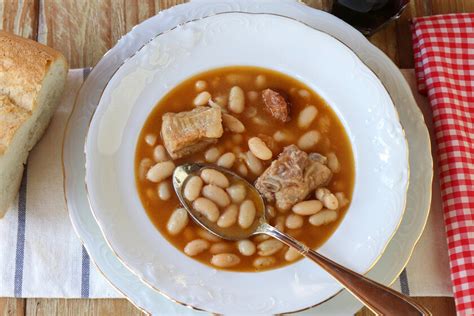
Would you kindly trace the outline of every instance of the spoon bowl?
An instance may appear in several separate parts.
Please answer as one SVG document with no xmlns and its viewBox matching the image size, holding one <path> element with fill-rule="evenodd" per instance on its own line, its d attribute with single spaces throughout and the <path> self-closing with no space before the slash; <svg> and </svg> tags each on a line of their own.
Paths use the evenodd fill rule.
<svg viewBox="0 0 474 316">
<path fill-rule="evenodd" d="M 369 279 L 325 257 L 288 235 L 268 224 L 266 217 L 266 208 L 264 200 L 255 187 L 242 177 L 229 170 L 212 164 L 195 163 L 177 166 L 173 174 L 173 186 L 180 201 L 193 220 L 212 234 L 223 239 L 234 241 L 245 239 L 258 234 L 266 234 L 299 251 L 302 255 L 316 263 L 332 276 L 366 306 L 378 315 L 432 315 L 429 311 L 408 297 L 385 286 Z M 194 209 L 193 204 L 184 197 L 184 189 L 187 182 L 192 176 L 199 175 L 201 171 L 207 169 L 214 169 L 224 174 L 227 178 L 245 185 L 256 207 L 256 214 L 252 225 L 244 229 L 239 226 L 227 228 L 220 227 L 205 216 Z"/>
<path fill-rule="evenodd" d="M 210 164 L 200 163 L 194 163 L 190 164 L 184 164 L 176 167 L 173 176 L 173 186 L 181 203 L 186 209 L 195 222 L 211 233 L 219 237 L 227 240 L 236 241 L 249 238 L 254 235 L 265 233 L 269 225 L 266 218 L 266 208 L 264 200 L 254 186 L 237 174 L 225 168 Z M 199 174 L 204 169 L 213 169 L 219 171 L 237 182 L 244 184 L 247 188 L 252 200 L 256 206 L 256 216 L 252 225 L 245 229 L 238 226 L 227 228 L 219 227 L 216 223 L 209 220 L 204 216 L 195 210 L 190 202 L 184 196 L 184 187 L 191 176 Z"/>
</svg>

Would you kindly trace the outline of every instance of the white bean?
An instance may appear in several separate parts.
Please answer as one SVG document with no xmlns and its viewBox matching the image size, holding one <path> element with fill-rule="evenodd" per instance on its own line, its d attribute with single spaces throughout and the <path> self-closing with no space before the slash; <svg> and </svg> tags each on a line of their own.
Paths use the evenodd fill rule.
<svg viewBox="0 0 474 316">
<path fill-rule="evenodd" d="M 237 221 L 239 210 L 238 206 L 234 204 L 230 204 L 224 211 L 220 216 L 217 222 L 218 227 L 226 228 L 231 226 L 235 224 Z"/>
<path fill-rule="evenodd" d="M 324 225 L 332 222 L 336 220 L 337 218 L 337 212 L 333 210 L 329 210 L 325 209 L 318 213 L 309 217 L 309 222 L 311 225 L 318 226 Z"/>
<path fill-rule="evenodd" d="M 291 262 L 296 260 L 301 257 L 301 255 L 298 251 L 293 248 L 290 247 L 286 252 L 284 256 L 285 260 Z"/>
<path fill-rule="evenodd" d="M 350 201 L 346 198 L 344 193 L 342 192 L 337 192 L 335 195 L 338 200 L 339 208 L 345 207 L 349 202 Z"/>
<path fill-rule="evenodd" d="M 233 203 L 239 204 L 240 203 L 245 199 L 247 193 L 246 190 L 245 186 L 242 184 L 233 184 L 233 185 L 227 188 L 226 190 L 230 197 Z"/>
<path fill-rule="evenodd" d="M 331 193 L 329 189 L 321 187 L 315 191 L 315 197 L 322 202 L 324 196 Z"/>
<path fill-rule="evenodd" d="M 239 87 L 235 86 L 230 89 L 228 106 L 230 111 L 231 111 L 238 114 L 242 113 L 244 111 L 245 103 L 245 98 L 243 90 Z"/>
<path fill-rule="evenodd" d="M 227 82 L 234 85 L 236 84 L 240 84 L 245 83 L 249 81 L 249 79 L 247 75 L 240 74 L 236 74 L 232 73 L 225 76 Z"/>
<path fill-rule="evenodd" d="M 178 208 L 173 211 L 167 223 L 167 228 L 168 232 L 172 235 L 176 235 L 180 233 L 187 225 L 189 221 L 188 213 L 187 213 L 186 209 L 182 208 Z"/>
<path fill-rule="evenodd" d="M 256 116 L 257 114 L 257 108 L 253 106 L 249 106 L 251 107 L 246 107 L 246 109 L 244 113 L 244 115 L 248 118 L 252 118 Z"/>
<path fill-rule="evenodd" d="M 290 229 L 297 229 L 302 227 L 304 222 L 304 221 L 302 216 L 297 214 L 291 214 L 287 216 L 285 223 L 286 227 Z"/>
<path fill-rule="evenodd" d="M 215 147 L 212 147 L 207 150 L 206 151 L 204 155 L 206 161 L 210 163 L 213 163 L 217 161 L 220 155 L 220 153 L 219 149 Z"/>
<path fill-rule="evenodd" d="M 321 137 L 320 133 L 317 131 L 308 131 L 300 137 L 297 144 L 300 149 L 305 150 L 309 150 L 313 148 L 319 141 Z"/>
<path fill-rule="evenodd" d="M 210 245 L 208 241 L 206 240 L 201 239 L 197 239 L 190 242 L 185 246 L 184 251 L 188 256 L 195 256 L 199 254 L 208 249 Z"/>
<path fill-rule="evenodd" d="M 247 97 L 250 102 L 253 102 L 257 101 L 259 96 L 258 92 L 254 91 L 250 91 L 248 92 L 247 93 Z"/>
<path fill-rule="evenodd" d="M 257 243 L 262 242 L 262 241 L 270 239 L 269 235 L 261 234 L 253 238 L 253 241 Z"/>
<path fill-rule="evenodd" d="M 146 178 L 147 173 L 149 170 L 153 165 L 154 164 L 152 160 L 148 158 L 145 158 L 140 161 L 140 162 L 138 170 L 138 176 L 141 181 L 145 180 Z"/>
<path fill-rule="evenodd" d="M 255 83 L 258 89 L 262 89 L 266 87 L 267 81 L 265 76 L 263 75 L 258 75 L 255 80 Z"/>
<path fill-rule="evenodd" d="M 331 193 L 326 195 L 323 198 L 323 205 L 327 208 L 331 210 L 335 210 L 339 208 L 339 204 L 338 200 L 334 194 Z"/>
<path fill-rule="evenodd" d="M 224 108 L 226 107 L 228 103 L 228 99 L 227 95 L 218 95 L 214 98 L 215 100 L 215 102 L 219 104 L 222 108 Z"/>
<path fill-rule="evenodd" d="M 230 152 L 227 152 L 220 157 L 217 162 L 217 165 L 221 167 L 230 169 L 233 165 L 236 159 L 236 155 Z"/>
<path fill-rule="evenodd" d="M 230 203 L 230 199 L 227 193 L 221 188 L 215 185 L 211 184 L 207 185 L 202 188 L 202 195 L 206 198 L 212 201 L 218 205 L 220 207 L 225 207 L 229 205 Z"/>
<path fill-rule="evenodd" d="M 328 162 L 328 166 L 329 168 L 332 172 L 337 173 L 340 171 L 340 164 L 338 159 L 335 153 L 331 152 L 332 153 L 327 154 Z"/>
<path fill-rule="evenodd" d="M 264 125 L 269 125 L 269 121 L 266 120 L 266 118 L 263 118 L 259 116 L 255 116 L 251 118 L 251 119 L 254 124 L 263 126 Z"/>
<path fill-rule="evenodd" d="M 229 181 L 226 176 L 222 173 L 214 169 L 206 169 L 201 172 L 201 177 L 203 181 L 207 184 L 213 184 L 218 186 L 222 188 L 227 188 L 229 185 Z"/>
<path fill-rule="evenodd" d="M 281 216 L 277 216 L 275 220 L 275 225 L 274 225 L 279 231 L 284 232 L 285 228 L 285 216 L 279 215 Z"/>
<path fill-rule="evenodd" d="M 213 234 L 208 231 L 201 228 L 198 228 L 197 233 L 198 236 L 209 241 L 213 242 L 217 242 L 222 241 L 222 239 Z"/>
<path fill-rule="evenodd" d="M 220 253 L 222 254 L 217 254 L 212 256 L 211 260 L 211 264 L 217 267 L 224 268 L 228 268 L 236 265 L 240 263 L 240 259 L 237 255 L 230 253 Z"/>
<path fill-rule="evenodd" d="M 243 136 L 239 134 L 235 134 L 233 135 L 232 136 L 232 141 L 236 144 L 240 144 L 242 142 L 243 138 Z M 238 147 L 234 147 L 239 149 L 241 148 Z"/>
<path fill-rule="evenodd" d="M 315 214 L 321 210 L 323 206 L 322 202 L 317 200 L 306 200 L 308 201 L 303 201 L 296 204 L 292 207 L 292 211 L 297 214 L 300 215 L 311 215 Z"/>
<path fill-rule="evenodd" d="M 161 200 L 166 201 L 170 199 L 171 197 L 172 190 L 169 182 L 168 181 L 164 181 L 159 184 L 157 189 L 158 191 L 158 196 Z"/>
<path fill-rule="evenodd" d="M 157 194 L 156 190 L 151 189 L 153 188 L 148 188 L 146 191 L 146 195 L 148 198 L 153 200 L 156 199 Z"/>
<path fill-rule="evenodd" d="M 198 94 L 193 101 L 193 104 L 196 106 L 203 106 L 207 104 L 211 98 L 211 94 L 207 91 L 203 91 Z"/>
<path fill-rule="evenodd" d="M 253 262 L 253 266 L 256 268 L 263 268 L 271 266 L 275 264 L 276 263 L 276 259 L 273 257 L 257 257 Z"/>
<path fill-rule="evenodd" d="M 273 136 L 273 139 L 278 142 L 290 142 L 291 138 L 288 134 L 282 131 L 276 131 Z"/>
<path fill-rule="evenodd" d="M 284 244 L 279 241 L 275 239 L 270 239 L 260 243 L 257 247 L 258 251 L 258 255 L 263 256 L 269 256 L 274 254 L 280 250 L 284 245 Z"/>
<path fill-rule="evenodd" d="M 244 229 L 249 228 L 253 223 L 255 219 L 256 211 L 253 201 L 249 200 L 245 200 L 240 206 L 240 209 L 238 219 L 239 226 Z"/>
<path fill-rule="evenodd" d="M 254 254 L 256 252 L 256 248 L 255 244 L 251 241 L 247 239 L 243 240 L 241 240 L 237 242 L 237 248 L 242 255 L 246 256 L 250 256 Z"/>
<path fill-rule="evenodd" d="M 336 196 L 332 193 L 326 188 L 318 188 L 316 191 L 316 195 L 317 199 L 321 201 L 326 208 L 333 210 L 335 210 L 339 208 L 339 202 Z"/>
<path fill-rule="evenodd" d="M 175 164 L 171 161 L 167 161 L 163 162 L 160 162 L 156 164 L 147 171 L 146 177 L 149 181 L 157 183 L 162 181 L 171 176 L 175 168 Z"/>
<path fill-rule="evenodd" d="M 192 201 L 193 201 L 199 197 L 203 183 L 202 179 L 200 177 L 196 176 L 192 176 L 187 182 L 184 189 L 184 196 L 187 200 Z"/>
<path fill-rule="evenodd" d="M 253 137 L 248 140 L 248 145 L 250 150 L 253 154 L 253 155 L 262 160 L 268 160 L 272 158 L 272 152 L 261 138 L 257 137 Z"/>
<path fill-rule="evenodd" d="M 299 114 L 297 123 L 299 128 L 304 129 L 308 128 L 316 117 L 318 112 L 317 108 L 315 106 L 311 105 L 310 106 L 306 106 Z"/>
<path fill-rule="evenodd" d="M 305 89 L 300 89 L 298 92 L 299 96 L 306 99 L 310 98 L 311 95 L 310 92 Z"/>
<path fill-rule="evenodd" d="M 219 210 L 216 204 L 210 200 L 202 197 L 197 198 L 193 203 L 193 208 L 198 212 L 205 216 L 208 220 L 212 222 L 216 222 L 219 216 Z"/>
<path fill-rule="evenodd" d="M 248 171 L 247 167 L 243 164 L 239 164 L 237 171 L 238 171 L 240 175 L 244 177 L 248 175 Z"/>
<path fill-rule="evenodd" d="M 214 255 L 214 254 L 227 253 L 231 252 L 233 248 L 231 244 L 224 242 L 220 242 L 215 244 L 214 244 L 210 247 L 209 252 Z"/>
<path fill-rule="evenodd" d="M 154 134 L 147 134 L 144 139 L 145 139 L 145 142 L 150 146 L 154 146 L 156 142 L 157 138 L 158 137 Z"/>
<path fill-rule="evenodd" d="M 158 145 L 154 148 L 153 153 L 153 157 L 156 162 L 163 162 L 169 160 L 165 147 L 162 145 Z"/>
<path fill-rule="evenodd" d="M 245 127 L 243 123 L 232 115 L 224 113 L 222 116 L 222 120 L 225 128 L 227 128 L 230 132 L 237 133 L 241 133 L 245 132 Z"/>
<path fill-rule="evenodd" d="M 251 152 L 250 151 L 245 154 L 245 161 L 247 165 L 251 172 L 257 175 L 259 175 L 261 174 L 263 170 L 263 166 L 261 161 Z"/>
<path fill-rule="evenodd" d="M 330 129 L 331 121 L 329 117 L 325 115 L 319 118 L 317 123 L 318 129 L 319 131 L 320 129 L 321 133 L 326 134 L 328 133 Z"/>
<path fill-rule="evenodd" d="M 195 87 L 196 91 L 200 92 L 205 90 L 206 88 L 207 90 L 208 85 L 206 81 L 202 80 L 198 80 L 197 82 L 196 80 Z"/>
</svg>

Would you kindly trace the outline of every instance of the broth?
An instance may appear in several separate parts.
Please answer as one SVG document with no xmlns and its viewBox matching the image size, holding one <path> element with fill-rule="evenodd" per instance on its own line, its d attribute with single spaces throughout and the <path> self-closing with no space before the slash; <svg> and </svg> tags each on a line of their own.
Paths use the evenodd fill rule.
<svg viewBox="0 0 474 316">
<path fill-rule="evenodd" d="M 135 165 L 136 182 L 138 193 L 149 218 L 166 239 L 182 252 L 187 243 L 197 238 L 209 239 L 198 225 L 190 220 L 186 227 L 179 235 L 171 235 L 167 229 L 167 223 L 173 211 L 181 204 L 173 191 L 169 200 L 163 200 L 158 197 L 157 184 L 147 180 L 140 179 L 140 162 L 146 158 L 153 159 L 153 151 L 157 145 L 163 144 L 160 134 L 162 123 L 162 117 L 165 113 L 189 111 L 195 108 L 193 101 L 199 93 L 196 88 L 201 88 L 197 81 L 207 82 L 206 89 L 215 101 L 223 105 L 228 99 L 229 90 L 234 86 L 239 86 L 245 93 L 245 111 L 240 114 L 230 113 L 243 123 L 246 130 L 241 135 L 225 131 L 216 143 L 199 152 L 174 160 L 175 165 L 191 162 L 206 162 L 205 153 L 209 148 L 216 147 L 221 155 L 231 151 L 238 157 L 231 169 L 239 174 L 239 166 L 243 164 L 238 153 L 248 151 L 248 139 L 256 136 L 271 144 L 273 155 L 271 160 L 261 162 L 265 170 L 278 156 L 286 145 L 297 144 L 302 135 L 309 131 L 316 130 L 322 137 L 308 152 L 315 152 L 325 155 L 334 153 L 340 165 L 340 171 L 333 174 L 332 179 L 326 187 L 332 192 L 340 192 L 350 201 L 352 197 L 355 175 L 353 154 L 350 142 L 342 124 L 336 115 L 320 96 L 303 83 L 282 73 L 257 67 L 237 66 L 216 69 L 199 74 L 188 79 L 176 86 L 160 100 L 150 114 L 140 134 L 136 150 Z M 285 231 L 313 249 L 320 247 L 336 229 L 342 220 L 350 204 L 337 210 L 337 219 L 330 223 L 320 226 L 312 226 L 305 215 L 303 227 L 296 229 L 285 228 Z M 286 96 L 291 102 L 291 121 L 284 123 L 274 119 L 266 109 L 260 93 L 264 88 L 270 88 Z M 226 241 L 232 249 L 231 252 L 240 256 L 240 262 L 227 270 L 242 271 L 258 271 L 276 268 L 292 263 L 285 260 L 286 245 L 273 256 L 277 260 L 271 266 L 255 267 L 256 254 L 249 256 L 240 255 L 235 243 Z M 303 129 L 298 126 L 298 115 L 308 105 L 316 106 L 318 113 L 308 128 Z M 212 254 L 207 249 L 192 258 L 210 266 Z M 276 217 L 269 221 L 273 225 L 282 219 L 276 219 L 292 214 L 292 210 L 286 211 L 276 210 Z M 146 140 L 147 135 L 156 135 L 156 142 L 151 146 Z M 251 182 L 255 181 L 259 175 L 248 172 L 246 179 Z M 282 131 L 287 138 L 283 141 L 281 135 L 274 134 Z M 172 188 L 171 179 L 167 178 L 168 188 Z M 264 238 L 258 236 L 251 239 L 255 242 Z M 222 241 L 208 241 L 212 245 Z M 315 199 L 313 191 L 308 198 Z"/>
</svg>

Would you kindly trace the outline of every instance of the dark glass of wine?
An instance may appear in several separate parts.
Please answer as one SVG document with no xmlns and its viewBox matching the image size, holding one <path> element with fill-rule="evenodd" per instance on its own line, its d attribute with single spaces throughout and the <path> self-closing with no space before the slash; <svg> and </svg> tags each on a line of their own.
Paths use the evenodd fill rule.
<svg viewBox="0 0 474 316">
<path fill-rule="evenodd" d="M 398 18 L 409 2 L 409 0 L 333 0 L 332 3 L 331 13 L 345 21 L 361 31 L 364 35 L 369 36 L 378 30 L 383 26 L 390 21 Z"/>
</svg>

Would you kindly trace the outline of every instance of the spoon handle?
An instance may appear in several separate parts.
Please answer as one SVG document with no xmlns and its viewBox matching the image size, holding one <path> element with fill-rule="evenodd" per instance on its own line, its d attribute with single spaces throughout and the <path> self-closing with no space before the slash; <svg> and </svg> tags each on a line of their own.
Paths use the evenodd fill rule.
<svg viewBox="0 0 474 316">
<path fill-rule="evenodd" d="M 357 298 L 377 315 L 432 315 L 431 312 L 415 302 L 410 298 L 383 285 L 369 279 L 349 269 L 344 267 L 320 254 L 310 249 L 305 245 L 288 235 L 281 232 L 272 226 L 265 224 L 261 232 L 277 239 L 291 247 L 295 248 L 303 255 L 315 262 L 331 275 Z"/>
</svg>

